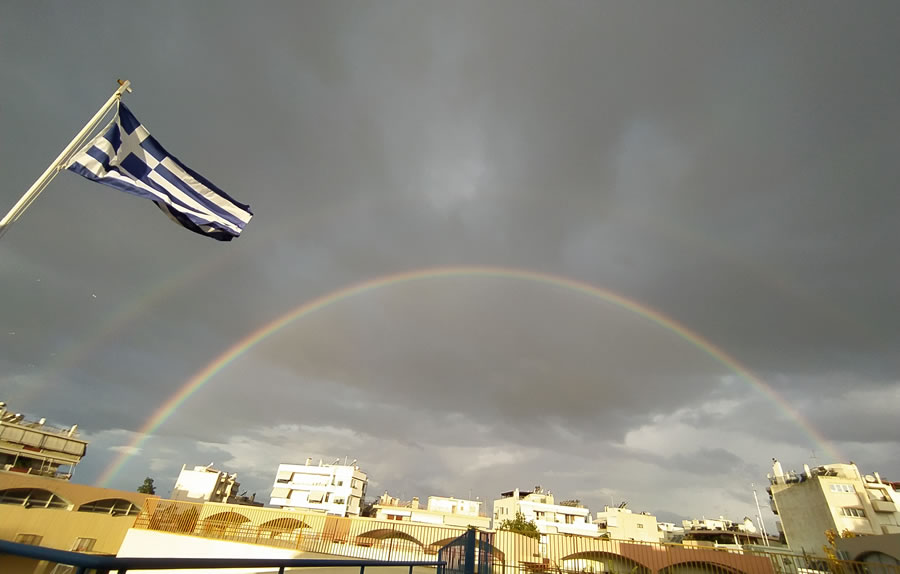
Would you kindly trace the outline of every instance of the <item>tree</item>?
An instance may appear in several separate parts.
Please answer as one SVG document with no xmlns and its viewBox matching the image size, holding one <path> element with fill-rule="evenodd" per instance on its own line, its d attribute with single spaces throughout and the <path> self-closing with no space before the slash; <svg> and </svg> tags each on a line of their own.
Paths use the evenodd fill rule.
<svg viewBox="0 0 900 574">
<path fill-rule="evenodd" d="M 501 522 L 500 526 L 500 530 L 505 530 L 518 533 L 536 539 L 540 537 L 537 525 L 532 521 L 526 520 L 522 512 L 517 512 L 514 519 L 506 519 Z"/>
<path fill-rule="evenodd" d="M 150 494 L 156 494 L 154 483 L 154 479 L 150 477 L 146 477 L 142 485 L 137 488 L 137 493 Z"/>
<path fill-rule="evenodd" d="M 573 499 L 569 500 L 565 500 L 558 503 L 562 506 L 573 507 L 581 508 L 582 506 L 581 501 L 578 499 Z"/>
</svg>

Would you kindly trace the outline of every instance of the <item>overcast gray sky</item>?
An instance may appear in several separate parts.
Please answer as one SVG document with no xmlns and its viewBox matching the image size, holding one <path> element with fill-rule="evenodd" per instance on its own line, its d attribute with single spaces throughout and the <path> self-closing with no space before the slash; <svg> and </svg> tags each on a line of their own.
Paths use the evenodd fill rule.
<svg viewBox="0 0 900 574">
<path fill-rule="evenodd" d="M 14 409 L 80 427 L 91 444 L 75 480 L 94 483 L 167 399 L 230 346 L 297 306 L 345 286 L 391 274 L 452 265 L 502 266 L 585 282 L 662 313 L 739 361 L 769 386 L 777 400 L 688 340 L 635 312 L 574 290 L 522 279 L 460 275 L 392 285 L 344 299 L 286 326 L 233 361 L 176 409 L 109 483 L 131 491 L 149 474 L 167 495 L 182 464 L 217 463 L 266 500 L 278 463 L 349 456 L 371 475 L 371 494 L 495 497 L 503 490 L 543 485 L 562 498 L 580 498 L 595 511 L 611 501 L 669 518 L 725 515 L 736 520 L 755 513 L 750 483 L 763 484 L 773 456 L 790 468 L 846 460 L 900 481 L 900 269 L 897 256 L 900 234 L 899 4 L 895 2 L 448 2 L 21 2 L 4 2 L 0 22 L 0 210 L 7 211 L 124 77 L 133 82 L 130 109 L 168 149 L 256 213 L 240 239 L 220 244 L 171 224 L 152 204 L 63 172 L 0 242 L 0 394 Z M 825 438 L 814 441 L 791 411 Z"/>
</svg>

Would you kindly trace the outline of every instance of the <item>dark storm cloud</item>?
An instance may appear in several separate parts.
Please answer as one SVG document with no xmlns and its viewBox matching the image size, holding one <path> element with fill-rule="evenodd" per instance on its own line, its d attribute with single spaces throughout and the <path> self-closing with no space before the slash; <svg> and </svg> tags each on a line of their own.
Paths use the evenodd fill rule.
<svg viewBox="0 0 900 574">
<path fill-rule="evenodd" d="M 231 465 L 261 490 L 279 460 L 349 455 L 364 460 L 376 486 L 410 492 L 492 496 L 502 489 L 554 480 L 554 492 L 602 507 L 612 495 L 675 515 L 750 513 L 745 484 L 760 479 L 771 456 L 803 458 L 818 447 L 793 418 L 803 416 L 859 463 L 897 474 L 892 416 L 899 405 L 898 248 L 900 111 L 896 103 L 896 3 L 765 6 L 691 2 L 678 5 L 526 2 L 269 4 L 265 9 L 237 4 L 21 4 L 7 6 L 0 28 L 2 204 L 11 205 L 104 98 L 118 74 L 135 83 L 130 105 L 151 131 L 181 158 L 256 211 L 243 236 L 227 246 L 193 236 L 168 222 L 149 204 L 62 174 L 0 242 L 0 393 L 17 409 L 80 425 L 96 439 L 79 475 L 93 478 L 156 408 L 232 344 L 301 303 L 362 280 L 423 267 L 472 263 L 525 268 L 587 281 L 657 309 L 700 334 L 758 374 L 798 415 L 791 414 L 700 349 L 638 315 L 578 294 L 511 280 L 453 278 L 388 288 L 344 301 L 288 326 L 236 360 L 186 401 L 143 447 L 156 473 L 173 479 L 182 463 Z M 149 472 L 132 462 L 119 478 L 125 487 Z M 659 476 L 679 479 L 661 494 Z"/>
</svg>

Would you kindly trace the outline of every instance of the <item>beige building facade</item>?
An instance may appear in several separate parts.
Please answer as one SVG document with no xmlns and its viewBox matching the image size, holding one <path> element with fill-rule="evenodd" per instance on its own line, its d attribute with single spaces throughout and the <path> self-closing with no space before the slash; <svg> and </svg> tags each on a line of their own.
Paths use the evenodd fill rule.
<svg viewBox="0 0 900 574">
<path fill-rule="evenodd" d="M 792 550 L 822 555 L 824 546 L 828 544 L 825 532 L 830 529 L 840 533 L 847 531 L 857 535 L 876 535 L 900 533 L 900 495 L 895 488 L 895 484 L 883 481 L 877 473 L 863 476 L 855 464 L 830 464 L 811 469 L 807 465 L 801 474 L 784 472 L 780 463 L 774 459 L 769 489 L 773 511 L 779 516 L 779 526 Z"/>
<path fill-rule="evenodd" d="M 424 509 L 420 508 L 419 498 L 415 497 L 409 502 L 402 501 L 385 493 L 379 498 L 379 503 L 375 505 L 376 513 L 375 518 L 381 520 L 437 525 L 465 527 L 473 526 L 482 529 L 489 529 L 491 525 L 491 518 L 481 514 L 481 502 L 451 497 L 430 496 Z"/>
<path fill-rule="evenodd" d="M 650 542 L 660 542 L 662 538 L 655 516 L 648 513 L 636 513 L 629 509 L 622 507 L 607 507 L 603 511 L 597 513 L 594 523 L 598 527 L 599 535 L 606 535 L 609 539 Z"/>
</svg>

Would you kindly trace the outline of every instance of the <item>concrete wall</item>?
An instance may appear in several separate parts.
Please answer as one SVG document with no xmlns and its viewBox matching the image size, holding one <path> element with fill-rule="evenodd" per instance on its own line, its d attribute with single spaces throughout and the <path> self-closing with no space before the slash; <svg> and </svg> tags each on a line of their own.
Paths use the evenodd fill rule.
<svg viewBox="0 0 900 574">
<path fill-rule="evenodd" d="M 782 485 L 773 485 L 772 490 L 786 540 L 792 550 L 824 557 L 823 547 L 828 544 L 824 532 L 835 527 L 832 515 L 822 490 L 817 481 L 808 481 L 800 484 Z"/>
<path fill-rule="evenodd" d="M 302 551 L 261 545 L 250 544 L 145 530 L 131 529 L 127 533 L 117 554 L 120 557 L 177 557 L 256 558 L 298 558 L 302 556 Z M 132 573 L 183 574 L 184 570 L 156 570 L 152 571 L 128 570 Z M 246 570 L 238 569 L 228 569 L 228 574 L 236 574 L 256 572 L 261 569 Z M 195 574 L 208 572 L 212 574 L 222 574 L 223 570 L 197 570 L 190 570 Z"/>
</svg>

